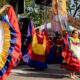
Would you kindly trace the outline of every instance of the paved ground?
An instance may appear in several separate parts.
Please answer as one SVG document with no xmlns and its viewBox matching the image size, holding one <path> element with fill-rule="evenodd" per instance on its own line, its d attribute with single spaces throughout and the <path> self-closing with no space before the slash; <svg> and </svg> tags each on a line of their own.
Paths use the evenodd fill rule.
<svg viewBox="0 0 80 80">
<path fill-rule="evenodd" d="M 63 69 L 58 68 L 61 66 L 58 64 L 48 64 L 48 69 L 47 69 L 43 71 L 39 70 L 41 71 L 37 70 L 36 70 L 27 66 L 28 65 L 20 65 L 12 70 L 12 74 L 5 80 L 71 80 L 68 76 L 68 74 L 69 72 Z M 76 75 L 80 77 L 80 73 L 76 73 L 78 74 Z M 76 80 L 80 80 L 80 78 L 78 79 L 74 79 Z"/>
</svg>

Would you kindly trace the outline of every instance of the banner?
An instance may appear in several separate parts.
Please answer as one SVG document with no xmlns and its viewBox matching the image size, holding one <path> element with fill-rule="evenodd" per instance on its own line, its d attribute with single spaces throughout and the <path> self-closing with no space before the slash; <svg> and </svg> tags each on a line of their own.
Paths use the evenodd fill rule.
<svg viewBox="0 0 80 80">
<path fill-rule="evenodd" d="M 52 5 L 52 9 L 51 13 L 52 21 L 51 28 L 52 32 L 59 31 L 57 32 L 62 33 L 63 30 L 65 30 L 68 24 L 67 21 L 67 15 L 66 4 L 66 0 L 53 0 Z"/>
</svg>

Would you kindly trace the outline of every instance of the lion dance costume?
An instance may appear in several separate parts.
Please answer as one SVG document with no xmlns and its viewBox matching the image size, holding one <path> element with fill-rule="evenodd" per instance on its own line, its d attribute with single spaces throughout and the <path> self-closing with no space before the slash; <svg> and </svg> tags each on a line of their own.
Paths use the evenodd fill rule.
<svg viewBox="0 0 80 80">
<path fill-rule="evenodd" d="M 48 26 L 45 26 L 44 33 L 44 34 L 37 34 L 34 29 L 33 23 L 31 20 L 28 28 L 28 30 L 27 41 L 26 42 L 28 41 L 28 37 L 31 36 L 31 41 L 28 47 L 24 53 L 23 56 L 24 63 L 25 62 L 31 67 L 38 69 L 43 69 L 47 68 L 47 65 L 45 61 L 47 53 L 49 52 L 50 47 L 49 40 L 47 34 L 46 27 Z M 39 36 L 41 35 L 42 37 Z"/>
<path fill-rule="evenodd" d="M 11 69 L 18 64 L 21 58 L 21 36 L 18 24 L 15 13 L 13 9 L 13 7 L 10 7 L 8 11 L 7 16 L 3 16 L 0 20 L 0 80 L 5 80 L 10 73 L 11 73 Z"/>
</svg>

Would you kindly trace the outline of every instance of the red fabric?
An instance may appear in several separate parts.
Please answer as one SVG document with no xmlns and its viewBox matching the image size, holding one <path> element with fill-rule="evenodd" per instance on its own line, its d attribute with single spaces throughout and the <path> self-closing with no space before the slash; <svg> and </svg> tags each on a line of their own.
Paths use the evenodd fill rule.
<svg viewBox="0 0 80 80">
<path fill-rule="evenodd" d="M 4 73 L 6 74 L 2 74 L 4 75 L 0 78 L 0 80 L 4 80 L 10 75 L 11 71 L 11 70 L 13 67 L 12 62 L 9 63 L 9 67 L 8 70 Z"/>
<path fill-rule="evenodd" d="M 73 56 L 72 55 L 72 54 L 68 49 L 67 37 L 66 36 L 64 40 L 65 46 L 65 47 L 62 53 L 62 57 L 63 57 L 67 64 L 66 65 L 62 65 L 61 68 L 65 68 L 70 71 L 79 72 L 80 72 L 80 62 Z"/>
<path fill-rule="evenodd" d="M 42 55 L 38 55 L 34 54 L 33 49 L 32 51 L 32 46 L 31 43 L 32 45 L 32 41 L 27 49 L 28 53 L 31 58 L 32 59 L 38 61 L 45 61 L 47 53 L 49 52 L 50 48 L 49 40 L 47 34 L 46 30 L 44 33 L 46 38 L 46 42 L 47 40 L 46 45 L 45 55 L 40 56 Z M 43 44 L 41 43 L 43 43 L 44 36 L 41 34 L 43 37 L 42 38 L 38 36 L 40 35 L 37 34 L 38 39 L 39 43 Z M 32 39 L 35 32 L 34 27 L 32 30 Z"/>
<path fill-rule="evenodd" d="M 63 40 L 57 39 L 56 38 L 55 44 L 58 45 L 63 45 Z"/>
<path fill-rule="evenodd" d="M 31 44 L 30 44 L 27 50 L 28 50 L 28 53 L 31 58 L 32 59 L 38 61 L 45 61 L 46 55 L 42 55 L 44 56 L 34 54 L 34 52 L 33 52 Z"/>
<path fill-rule="evenodd" d="M 19 63 L 21 56 L 21 36 L 19 27 L 16 15 L 14 11 L 13 7 L 10 7 L 8 10 L 8 11 L 7 15 L 8 14 L 9 21 L 12 26 L 14 29 L 15 30 L 17 39 L 15 43 L 15 48 L 12 53 L 11 53 L 13 57 L 12 58 L 13 65 L 15 66 Z M 17 60 L 18 58 L 18 63 L 16 65 L 15 63 Z"/>
<path fill-rule="evenodd" d="M 47 32 L 48 31 L 44 30 L 44 34 L 46 37 L 46 49 L 45 54 L 47 55 L 49 53 L 50 49 L 50 45 L 49 38 L 48 37 Z"/>
<path fill-rule="evenodd" d="M 43 34 L 39 35 L 41 34 L 36 34 L 37 38 L 39 44 L 43 44 L 44 38 Z"/>
<path fill-rule="evenodd" d="M 66 65 L 62 65 L 61 68 L 64 68 L 70 71 L 76 72 L 80 72 L 80 68 L 79 70 L 80 67 L 72 66 L 68 65 L 64 66 Z"/>
<path fill-rule="evenodd" d="M 49 42 L 51 46 L 53 44 L 53 40 L 51 40 Z"/>
<path fill-rule="evenodd" d="M 35 33 L 35 30 L 33 26 L 31 36 L 32 38 Z"/>
</svg>

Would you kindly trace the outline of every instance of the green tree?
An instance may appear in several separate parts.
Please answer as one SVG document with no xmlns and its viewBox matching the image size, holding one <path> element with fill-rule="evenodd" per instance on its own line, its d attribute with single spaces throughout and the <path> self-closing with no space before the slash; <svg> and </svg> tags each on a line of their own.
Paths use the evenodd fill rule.
<svg viewBox="0 0 80 80">
<path fill-rule="evenodd" d="M 67 4 L 67 9 L 69 14 L 74 15 L 72 16 L 76 17 L 80 18 L 80 0 L 66 0 Z M 72 2 L 73 2 L 73 3 L 72 4 Z"/>
<path fill-rule="evenodd" d="M 39 7 L 35 4 L 35 0 L 24 0 L 26 1 L 25 4 L 26 9 L 25 10 L 25 14 L 24 15 L 31 19 L 32 21 L 33 19 L 33 23 L 35 24 L 35 27 L 39 25 L 39 14 L 38 9 Z"/>
<path fill-rule="evenodd" d="M 26 2 L 25 2 L 25 7 L 27 8 L 25 9 L 25 14 L 24 15 L 33 20 L 33 23 L 34 23 L 35 27 L 39 26 L 39 25 L 44 24 L 46 20 L 45 19 L 46 18 L 46 9 L 44 5 L 37 5 L 37 4 L 35 4 L 35 0 L 25 0 Z M 47 16 L 49 20 L 49 17 L 48 16 L 50 16 L 50 13 L 48 12 L 48 16 Z M 48 20 L 48 22 L 50 21 Z M 49 9 L 49 8 L 48 8 Z M 48 11 L 49 11 L 49 10 Z"/>
<path fill-rule="evenodd" d="M 9 3 L 9 0 L 0 0 L 0 7 L 1 9 L 4 5 Z M 5 15 L 7 10 L 5 11 L 3 12 L 5 13 L 0 14 L 0 18 L 1 17 L 4 15 Z"/>
</svg>

